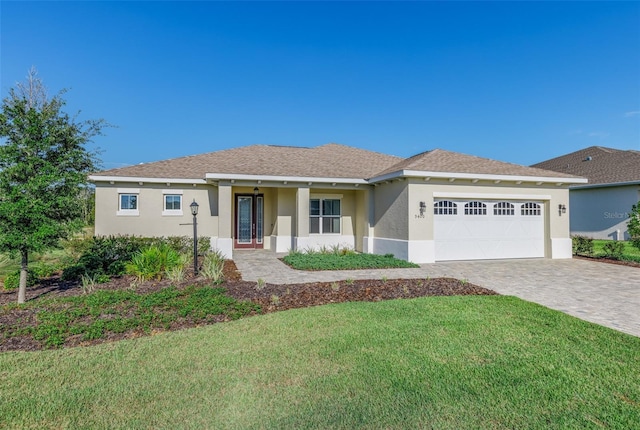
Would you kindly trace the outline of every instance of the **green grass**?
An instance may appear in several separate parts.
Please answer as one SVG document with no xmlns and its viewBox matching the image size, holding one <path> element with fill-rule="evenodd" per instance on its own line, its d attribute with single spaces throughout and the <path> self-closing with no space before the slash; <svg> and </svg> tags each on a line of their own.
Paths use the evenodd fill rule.
<svg viewBox="0 0 640 430">
<path fill-rule="evenodd" d="M 391 255 L 362 254 L 358 253 L 348 253 L 343 255 L 334 253 L 298 253 L 294 252 L 284 257 L 283 261 L 294 269 L 303 270 L 342 270 L 365 269 L 402 268 L 414 268 L 419 267 L 419 265 L 395 258 Z"/>
<path fill-rule="evenodd" d="M 634 247 L 630 241 L 622 241 L 624 247 L 623 256 L 633 260 L 640 261 L 640 249 Z M 604 256 L 605 254 L 603 248 L 611 240 L 594 240 L 594 256 Z"/>
<path fill-rule="evenodd" d="M 56 265 L 66 256 L 66 252 L 63 250 L 52 250 L 44 253 L 35 253 L 30 256 L 29 265 L 36 265 L 41 264 L 48 265 Z M 6 254 L 0 254 L 0 280 L 7 276 L 7 275 L 20 269 L 20 257 L 18 256 L 12 258 Z"/>
<path fill-rule="evenodd" d="M 32 309 L 36 312 L 35 322 L 29 323 L 21 321 L 16 324 L 0 324 L 0 341 L 15 336 L 27 335 L 49 347 L 60 347 L 71 335 L 81 335 L 81 340 L 87 341 L 104 338 L 110 333 L 122 333 L 136 331 L 150 332 L 154 328 L 168 329 L 176 320 L 187 318 L 191 321 L 206 323 L 222 314 L 230 319 L 237 319 L 254 311 L 259 311 L 259 306 L 245 302 L 239 302 L 226 295 L 224 288 L 213 288 L 206 286 L 191 286 L 181 290 L 171 286 L 149 294 L 140 294 L 130 290 L 103 290 L 86 295 L 33 301 L 21 306 L 13 304 L 0 307 L 0 322 L 4 313 L 17 309 L 25 310 Z"/>
<path fill-rule="evenodd" d="M 0 426 L 8 428 L 219 428 L 229 429 L 278 428 L 312 429 L 501 428 L 544 429 L 585 428 L 636 429 L 640 418 L 640 339 L 570 317 L 564 314 L 508 296 L 461 297 L 438 297 L 370 303 L 347 303 L 276 313 L 215 325 L 91 347 L 37 352 L 0 354 Z"/>
</svg>

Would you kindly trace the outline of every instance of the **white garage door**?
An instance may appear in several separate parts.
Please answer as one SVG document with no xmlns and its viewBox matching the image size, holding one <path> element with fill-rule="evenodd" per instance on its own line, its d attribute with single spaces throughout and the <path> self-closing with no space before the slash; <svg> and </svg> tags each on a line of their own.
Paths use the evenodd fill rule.
<svg viewBox="0 0 640 430">
<path fill-rule="evenodd" d="M 470 200 L 451 200 L 437 199 L 434 203 L 434 223 L 435 261 L 458 260 L 524 258 L 544 257 L 544 202 L 502 201 Z"/>
</svg>

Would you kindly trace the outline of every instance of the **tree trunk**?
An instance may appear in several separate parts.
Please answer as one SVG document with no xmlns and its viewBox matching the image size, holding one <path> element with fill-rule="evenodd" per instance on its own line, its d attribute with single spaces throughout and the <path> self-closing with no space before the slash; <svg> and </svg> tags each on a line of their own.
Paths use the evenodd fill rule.
<svg viewBox="0 0 640 430">
<path fill-rule="evenodd" d="M 28 274 L 28 252 L 25 250 L 21 252 L 21 258 L 22 256 L 21 265 L 20 278 L 19 282 L 18 299 L 18 304 L 25 303 L 26 299 L 27 278 Z"/>
</svg>

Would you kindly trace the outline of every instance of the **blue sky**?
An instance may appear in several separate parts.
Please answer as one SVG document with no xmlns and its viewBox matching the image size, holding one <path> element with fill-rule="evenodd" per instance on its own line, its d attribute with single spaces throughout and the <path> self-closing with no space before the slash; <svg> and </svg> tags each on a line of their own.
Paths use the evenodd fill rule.
<svg viewBox="0 0 640 430">
<path fill-rule="evenodd" d="M 52 92 L 70 87 L 65 96 L 70 114 L 81 109 L 80 119 L 103 118 L 116 126 L 94 141 L 101 150 L 105 169 L 252 144 L 311 146 L 334 142 L 401 156 L 439 148 L 527 165 L 593 145 L 640 150 L 640 2 L 394 2 L 24 2 L 2 1 L 0 8 L 0 80 L 2 96 L 34 66 Z"/>
</svg>

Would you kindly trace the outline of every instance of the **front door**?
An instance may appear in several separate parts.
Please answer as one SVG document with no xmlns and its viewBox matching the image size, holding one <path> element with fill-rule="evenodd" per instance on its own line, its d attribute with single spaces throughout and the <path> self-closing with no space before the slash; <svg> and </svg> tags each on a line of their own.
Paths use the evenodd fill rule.
<svg viewBox="0 0 640 430">
<path fill-rule="evenodd" d="M 263 248 L 263 243 L 264 197 L 260 193 L 259 195 L 236 195 L 235 202 L 235 248 Z"/>
</svg>

